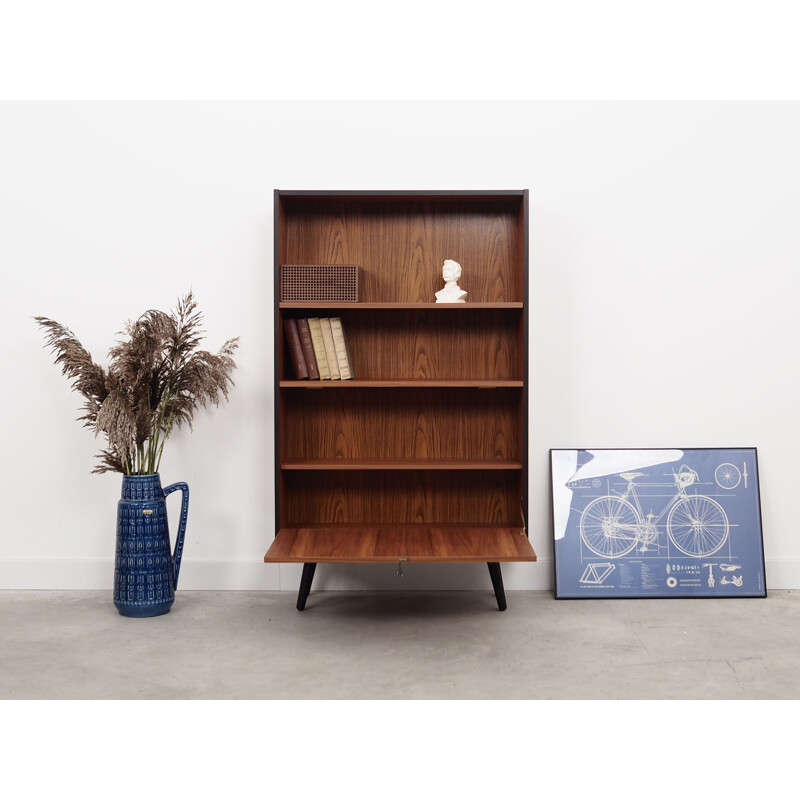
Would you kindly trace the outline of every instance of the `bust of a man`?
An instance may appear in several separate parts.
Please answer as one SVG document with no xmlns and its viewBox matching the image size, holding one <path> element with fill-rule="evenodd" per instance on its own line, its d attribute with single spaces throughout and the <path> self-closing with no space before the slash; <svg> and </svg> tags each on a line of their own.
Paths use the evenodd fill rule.
<svg viewBox="0 0 800 800">
<path fill-rule="evenodd" d="M 436 303 L 465 303 L 465 298 L 468 293 L 459 287 L 457 281 L 461 277 L 462 271 L 460 264 L 452 259 L 445 259 L 442 269 L 443 278 L 445 282 L 444 288 L 435 293 Z"/>
</svg>

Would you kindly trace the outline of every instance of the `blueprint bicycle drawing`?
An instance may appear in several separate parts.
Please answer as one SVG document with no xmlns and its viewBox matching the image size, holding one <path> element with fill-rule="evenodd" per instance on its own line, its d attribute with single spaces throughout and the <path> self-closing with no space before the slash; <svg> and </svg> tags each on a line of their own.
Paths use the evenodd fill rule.
<svg viewBox="0 0 800 800">
<path fill-rule="evenodd" d="M 766 591 L 756 450 L 752 448 L 690 449 L 668 450 L 551 450 L 556 597 L 766 596 Z"/>
<path fill-rule="evenodd" d="M 622 472 L 619 477 L 628 483 L 622 494 L 597 497 L 586 506 L 580 516 L 580 531 L 583 541 L 590 550 L 600 556 L 615 558 L 624 556 L 639 544 L 639 551 L 643 553 L 657 541 L 659 524 L 666 514 L 666 529 L 670 542 L 683 554 L 699 557 L 710 555 L 718 551 L 728 538 L 729 523 L 723 507 L 714 499 L 704 495 L 687 493 L 687 489 L 698 480 L 698 473 L 683 464 L 674 475 L 676 493 L 658 515 L 650 512 L 645 515 L 635 489 L 635 480 L 646 475 L 642 472 Z"/>
</svg>

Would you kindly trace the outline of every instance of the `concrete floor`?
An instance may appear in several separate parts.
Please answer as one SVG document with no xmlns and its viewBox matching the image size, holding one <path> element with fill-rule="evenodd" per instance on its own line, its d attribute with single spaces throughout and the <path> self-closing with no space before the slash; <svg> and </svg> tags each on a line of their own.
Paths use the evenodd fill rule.
<svg viewBox="0 0 800 800">
<path fill-rule="evenodd" d="M 491 592 L 312 592 L 305 612 L 296 611 L 294 593 L 180 591 L 169 615 L 139 621 L 118 616 L 109 592 L 67 592 L 0 592 L 0 699 L 614 699 L 663 699 L 800 699 L 800 592 L 771 592 L 767 599 L 629 600 L 555 601 L 550 592 L 508 592 L 508 611 L 499 613 Z"/>
</svg>

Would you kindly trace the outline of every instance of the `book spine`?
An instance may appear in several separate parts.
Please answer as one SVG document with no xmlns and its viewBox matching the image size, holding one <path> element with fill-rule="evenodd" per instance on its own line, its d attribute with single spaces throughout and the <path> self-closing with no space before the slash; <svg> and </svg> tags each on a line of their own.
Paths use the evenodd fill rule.
<svg viewBox="0 0 800 800">
<path fill-rule="evenodd" d="M 329 317 L 320 318 L 321 331 L 327 362 L 332 380 L 336 380 L 340 379 L 340 373 L 337 360 L 330 321 Z"/>
<path fill-rule="evenodd" d="M 294 371 L 295 377 L 299 379 L 308 379 L 308 371 L 306 366 L 296 321 L 293 319 L 285 319 L 284 325 L 287 343 Z"/>
<path fill-rule="evenodd" d="M 330 380 L 331 374 L 327 362 L 320 324 L 320 318 L 308 318 L 308 323 L 314 352 L 316 359 L 320 380 Z"/>
<path fill-rule="evenodd" d="M 353 378 L 353 371 L 351 367 L 351 360 L 341 321 L 339 317 L 332 317 L 330 321 L 335 350 L 339 367 L 341 379 L 344 380 Z"/>
<path fill-rule="evenodd" d="M 317 380 L 320 376 L 316 360 L 308 322 L 306 319 L 298 319 L 297 322 L 298 331 L 308 373 L 309 380 Z"/>
</svg>

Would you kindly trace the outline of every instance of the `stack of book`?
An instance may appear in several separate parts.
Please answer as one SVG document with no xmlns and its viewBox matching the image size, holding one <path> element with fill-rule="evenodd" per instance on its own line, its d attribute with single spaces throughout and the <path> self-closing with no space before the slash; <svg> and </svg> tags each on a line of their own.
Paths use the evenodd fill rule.
<svg viewBox="0 0 800 800">
<path fill-rule="evenodd" d="M 287 342 L 295 377 L 299 379 L 318 380 L 345 380 L 353 378 L 352 361 L 340 318 L 336 317 L 314 318 L 285 319 L 284 324 Z"/>
</svg>

